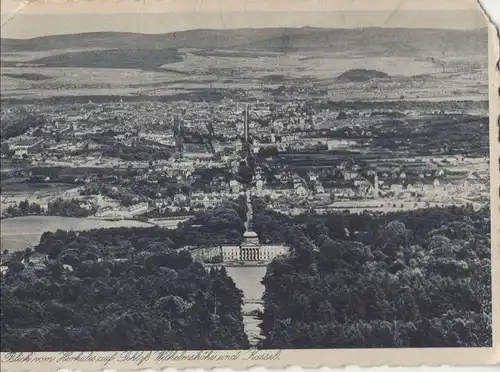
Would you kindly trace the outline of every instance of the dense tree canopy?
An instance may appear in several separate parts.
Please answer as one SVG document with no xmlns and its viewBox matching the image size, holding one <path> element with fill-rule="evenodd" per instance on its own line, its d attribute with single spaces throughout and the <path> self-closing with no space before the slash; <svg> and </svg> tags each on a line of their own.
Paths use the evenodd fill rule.
<svg viewBox="0 0 500 372">
<path fill-rule="evenodd" d="M 97 209 L 94 205 L 89 208 L 82 207 L 80 202 L 76 199 L 66 200 L 60 198 L 48 203 L 47 210 L 37 203 L 31 203 L 27 200 L 12 204 L 7 208 L 3 214 L 6 217 L 16 217 L 34 215 L 47 215 L 67 217 L 87 217 L 95 213 Z"/>
<path fill-rule="evenodd" d="M 47 121 L 46 117 L 42 115 L 34 115 L 25 113 L 21 118 L 13 119 L 6 119 L 2 121 L 0 128 L 1 137 L 3 141 L 7 140 L 7 139 L 21 135 L 27 132 L 30 128 L 41 127 L 45 125 Z"/>
<path fill-rule="evenodd" d="M 263 282 L 265 289 L 261 328 L 264 339 L 260 346 L 266 348 L 331 348 L 491 346 L 491 281 L 489 219 L 489 209 L 474 212 L 470 207 L 422 210 L 395 214 L 373 216 L 368 214 L 355 215 L 342 213 L 320 216 L 280 217 L 289 223 L 278 223 L 256 202 L 255 226 L 270 240 L 286 241 L 293 249 L 290 257 L 277 259 L 270 264 Z"/>
<path fill-rule="evenodd" d="M 101 240 L 91 236 L 78 236 L 74 233 L 59 232 L 45 236 L 37 250 L 46 252 L 47 256 L 42 262 L 30 262 L 29 256 L 22 262 L 12 262 L 1 283 L 2 307 L 2 351 L 142 350 L 151 349 L 231 349 L 248 347 L 248 340 L 243 330 L 241 307 L 242 295 L 224 269 L 213 269 L 207 272 L 201 264 L 194 262 L 187 251 L 176 252 L 168 246 L 170 242 L 161 242 L 144 237 L 129 240 L 117 235 L 115 239 Z"/>
<path fill-rule="evenodd" d="M 263 282 L 265 287 L 263 311 L 259 314 L 263 339 L 259 348 L 339 348 L 491 346 L 491 291 L 490 212 L 487 208 L 475 212 L 471 207 L 438 208 L 387 214 L 351 214 L 342 212 L 323 215 L 311 214 L 291 217 L 267 210 L 265 200 L 253 199 L 253 226 L 264 242 L 280 242 L 292 247 L 289 257 L 279 257 L 269 264 Z M 206 270 L 181 248 L 188 246 L 210 246 L 241 241 L 247 211 L 245 197 L 199 214 L 172 230 L 157 227 L 98 229 L 83 232 L 61 231 L 43 234 L 35 250 L 13 255 L 1 280 L 1 311 L 2 351 L 189 349 L 245 349 L 250 345 L 243 329 L 242 293 L 223 269 Z"/>
</svg>

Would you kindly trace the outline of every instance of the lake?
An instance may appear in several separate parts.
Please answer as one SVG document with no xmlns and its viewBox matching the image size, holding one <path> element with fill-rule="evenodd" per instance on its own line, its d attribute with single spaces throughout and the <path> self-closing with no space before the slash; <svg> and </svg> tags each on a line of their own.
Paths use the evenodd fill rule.
<svg viewBox="0 0 500 372">
<path fill-rule="evenodd" d="M 130 220 L 108 221 L 94 219 L 51 216 L 26 216 L 22 217 L 9 218 L 0 220 L 0 230 L 1 228 L 0 242 L 1 250 L 17 251 L 32 247 L 38 243 L 42 234 L 47 231 L 54 232 L 58 230 L 66 230 L 81 231 L 99 228 L 128 227 L 150 227 L 153 225 L 137 221 Z"/>
</svg>

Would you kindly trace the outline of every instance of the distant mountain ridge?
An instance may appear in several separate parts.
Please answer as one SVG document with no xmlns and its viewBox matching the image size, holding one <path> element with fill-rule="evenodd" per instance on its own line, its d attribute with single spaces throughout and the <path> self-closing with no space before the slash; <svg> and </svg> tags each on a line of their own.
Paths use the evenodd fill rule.
<svg viewBox="0 0 500 372">
<path fill-rule="evenodd" d="M 305 27 L 301 28 L 257 28 L 221 30 L 213 29 L 202 29 L 161 34 L 145 34 L 110 32 L 87 33 L 47 36 L 28 39 L 1 39 L 1 53 L 14 52 L 41 51 L 56 49 L 84 49 L 88 48 L 113 49 L 138 49 L 147 50 L 190 48 L 199 49 L 225 49 L 247 51 L 285 52 L 302 51 L 329 51 L 333 52 L 354 51 L 364 51 L 392 55 L 426 55 L 432 51 L 452 51 L 458 54 L 474 55 L 487 53 L 487 28 L 470 30 L 426 29 L 392 28 L 371 28 L 339 29 Z"/>
</svg>

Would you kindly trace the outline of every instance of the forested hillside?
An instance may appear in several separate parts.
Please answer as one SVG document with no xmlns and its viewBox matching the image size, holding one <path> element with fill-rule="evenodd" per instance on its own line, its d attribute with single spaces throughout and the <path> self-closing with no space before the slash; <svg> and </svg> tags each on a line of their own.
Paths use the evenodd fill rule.
<svg viewBox="0 0 500 372">
<path fill-rule="evenodd" d="M 260 313 L 262 336 L 261 348 L 335 348 L 491 346 L 491 292 L 490 213 L 488 207 L 476 212 L 470 207 L 438 208 L 387 214 L 359 214 L 339 213 L 290 217 L 267 210 L 262 200 L 255 199 L 253 226 L 265 242 L 284 242 L 291 247 L 291 256 L 276 258 L 268 267 L 265 278 L 264 311 Z M 198 245 L 235 240 L 243 228 L 243 205 L 237 204 L 202 213 L 175 230 L 135 228 L 102 229 L 76 233 L 60 231 L 43 235 L 34 252 L 28 249 L 10 260 L 7 271 L 1 278 L 2 313 L 1 317 L 2 351 L 189 349 L 238 349 L 250 347 L 243 328 L 242 295 L 224 269 L 207 271 L 192 259 L 189 253 L 178 249 L 186 245 Z"/>
<path fill-rule="evenodd" d="M 265 289 L 261 329 L 265 338 L 260 346 L 266 348 L 362 348 L 385 347 L 480 347 L 491 346 L 491 312 L 490 219 L 489 208 L 475 213 L 471 207 L 435 209 L 374 216 L 368 214 L 352 215 L 346 213 L 292 218 L 280 215 L 281 221 L 274 223 L 273 212 L 264 211 L 262 205 L 253 222 L 270 241 L 285 240 L 293 249 L 291 257 L 277 259 L 270 265 L 263 281 Z"/>
<path fill-rule="evenodd" d="M 182 232 L 192 233 L 191 222 L 174 232 L 158 228 L 150 229 L 132 228 L 95 230 L 81 233 L 59 231 L 44 234 L 35 252 L 27 251 L 22 259 L 11 259 L 6 273 L 1 278 L 2 313 L 1 317 L 2 351 L 144 350 L 173 349 L 241 349 L 249 346 L 242 322 L 242 294 L 223 268 L 206 271 L 202 265 L 194 262 L 188 252 L 174 250 L 181 242 Z M 229 214 L 234 222 L 233 209 L 222 209 L 210 212 L 211 221 L 223 222 L 222 216 Z M 232 234 L 231 227 L 222 233 Z M 198 219 L 208 218 L 204 213 Z M 195 244 L 197 235 L 191 235 Z M 213 230 L 213 236 L 217 237 L 218 232 Z"/>
<path fill-rule="evenodd" d="M 271 27 L 273 28 L 211 29 L 201 29 L 162 34 L 144 34 L 113 32 L 100 32 L 44 36 L 31 39 L 1 39 L 2 52 L 38 51 L 59 49 L 71 49 L 74 57 L 81 54 L 73 49 L 95 48 L 97 56 L 98 49 L 133 52 L 138 49 L 169 52 L 181 48 L 190 48 L 208 50 L 244 51 L 279 52 L 286 50 L 343 52 L 350 51 L 375 51 L 392 55 L 428 55 L 429 51 L 450 51 L 464 55 L 471 55 L 487 52 L 486 28 L 470 30 L 408 28 L 356 28 L 336 29 L 311 27 L 291 28 Z M 144 63 L 140 59 L 136 59 L 138 63 Z M 147 53 L 148 57 L 155 56 Z"/>
</svg>

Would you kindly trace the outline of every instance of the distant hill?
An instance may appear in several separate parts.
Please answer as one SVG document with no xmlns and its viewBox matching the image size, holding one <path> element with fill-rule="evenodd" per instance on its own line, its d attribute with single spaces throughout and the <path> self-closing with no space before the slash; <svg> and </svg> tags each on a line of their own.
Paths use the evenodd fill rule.
<svg viewBox="0 0 500 372">
<path fill-rule="evenodd" d="M 363 82 L 368 81 L 374 79 L 381 79 L 390 78 L 390 75 L 386 74 L 386 73 L 374 70 L 358 69 L 351 69 L 341 74 L 335 81 L 342 83 L 355 82 Z"/>
<path fill-rule="evenodd" d="M 211 57 L 238 57 L 242 58 L 265 57 L 270 54 L 299 52 L 360 54 L 371 57 L 395 57 L 426 58 L 446 52 L 452 52 L 462 57 L 482 55 L 487 55 L 487 36 L 486 29 L 474 30 L 460 30 L 385 28 L 346 29 L 305 28 L 274 28 L 219 30 L 195 30 L 165 34 L 144 34 L 108 32 L 47 36 L 24 40 L 18 39 L 1 39 L 1 53 L 58 50 L 56 54 L 49 55 L 22 62 L 41 66 L 57 68 L 71 67 L 76 68 L 114 68 L 135 69 L 166 72 L 160 67 L 171 63 L 183 61 L 185 49 L 190 49 L 195 55 Z M 20 61 L 11 58 L 1 61 L 1 67 L 16 67 Z"/>
<path fill-rule="evenodd" d="M 461 55 L 487 54 L 487 29 L 467 30 L 388 28 L 327 29 L 323 28 L 304 27 L 302 28 L 274 28 L 215 30 L 202 29 L 163 34 L 143 34 L 106 32 L 48 36 L 29 39 L 1 39 L 1 52 L 42 51 L 56 49 L 75 49 L 96 48 L 122 50 L 131 49 L 154 50 L 186 48 L 273 52 L 314 51 L 346 52 L 353 51 L 363 51 L 394 56 L 428 56 L 429 52 L 452 51 Z"/>
<path fill-rule="evenodd" d="M 158 69 L 161 65 L 176 62 L 183 61 L 175 49 L 142 49 L 124 50 L 110 49 L 108 50 L 92 50 L 66 53 L 35 59 L 29 62 L 38 65 L 42 65 L 48 67 L 55 67 L 108 68 L 114 68 L 152 70 Z M 18 63 L 14 61 L 2 61 L 2 67 L 13 67 Z"/>
<path fill-rule="evenodd" d="M 31 81 L 35 81 L 48 80 L 53 78 L 51 77 L 46 75 L 35 73 L 21 73 L 17 74 L 13 73 L 3 73 L 2 76 L 5 76 L 18 79 L 22 79 Z"/>
</svg>

